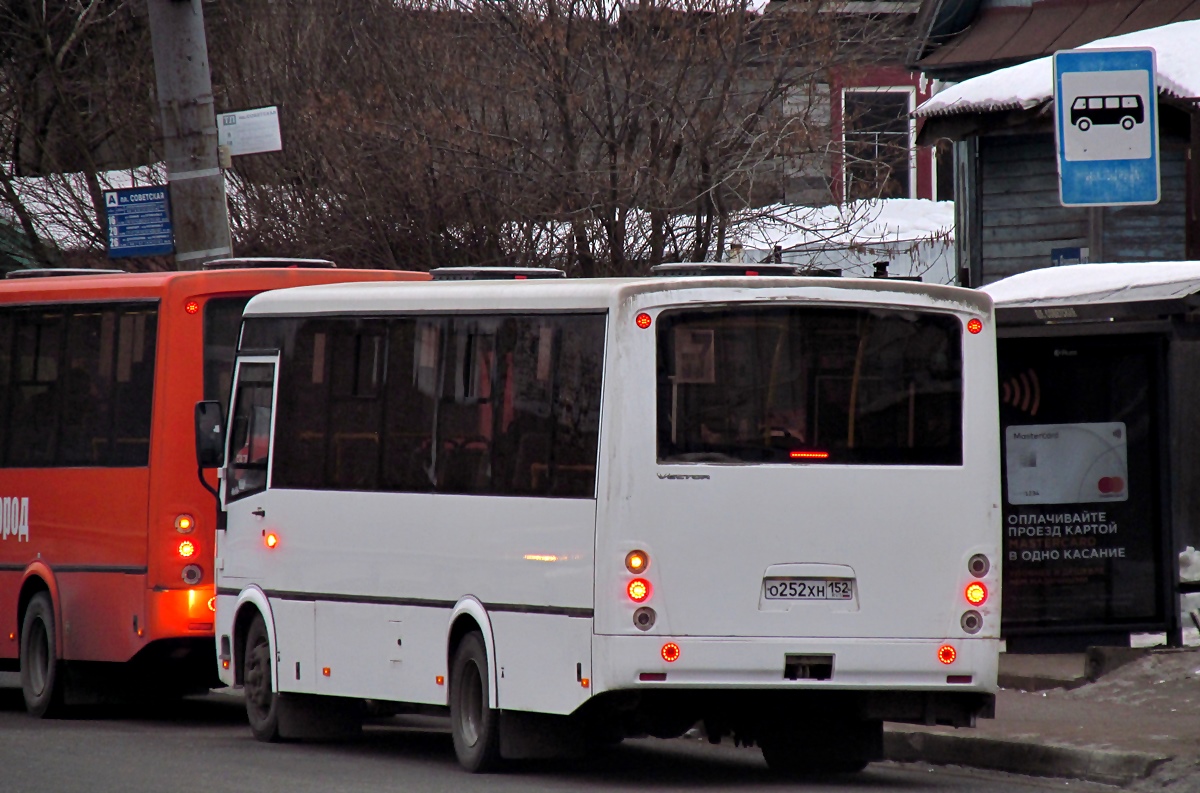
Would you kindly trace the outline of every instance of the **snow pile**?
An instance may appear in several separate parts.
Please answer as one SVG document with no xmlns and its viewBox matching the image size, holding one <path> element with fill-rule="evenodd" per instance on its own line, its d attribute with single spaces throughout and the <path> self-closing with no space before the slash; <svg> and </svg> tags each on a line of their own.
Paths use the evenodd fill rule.
<svg viewBox="0 0 1200 793">
<path fill-rule="evenodd" d="M 967 80 L 947 88 L 922 104 L 912 115 L 922 117 L 1033 108 L 1053 99 L 1053 70 L 1052 55 Z M 1200 96 L 1200 59 L 1197 55 L 1197 43 L 1200 39 L 1200 19 L 1174 23 L 1156 28 L 1100 39 L 1084 45 L 1078 49 L 1138 48 L 1151 47 L 1156 51 L 1157 82 L 1160 93 L 1176 98 L 1187 99 Z"/>
<path fill-rule="evenodd" d="M 1200 261 L 1178 261 L 1174 262 L 1101 263 L 1044 268 L 1014 275 L 980 288 L 991 295 L 997 306 L 1015 306 L 1037 304 L 1064 304 L 1132 302 L 1140 300 L 1179 298 L 1200 291 Z"/>
<path fill-rule="evenodd" d="M 776 246 L 781 248 L 783 261 L 807 266 L 841 268 L 846 276 L 871 275 L 876 261 L 890 261 L 889 273 L 894 276 L 920 276 L 927 282 L 947 284 L 954 281 L 954 202 L 938 202 L 922 199 L 886 199 L 859 201 L 815 208 L 783 205 L 773 205 L 735 219 L 736 241 L 743 245 L 745 259 L 752 261 L 769 260 Z"/>
</svg>

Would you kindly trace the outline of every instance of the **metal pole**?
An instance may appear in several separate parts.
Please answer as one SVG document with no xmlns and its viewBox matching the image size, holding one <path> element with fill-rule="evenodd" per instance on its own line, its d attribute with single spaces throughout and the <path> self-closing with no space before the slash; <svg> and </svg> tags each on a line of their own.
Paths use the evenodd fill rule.
<svg viewBox="0 0 1200 793">
<path fill-rule="evenodd" d="M 199 269 L 203 262 L 231 255 L 232 250 L 223 173 L 218 164 L 218 140 L 201 0 L 148 0 L 149 20 L 153 51 L 175 242 L 177 269 Z"/>
</svg>

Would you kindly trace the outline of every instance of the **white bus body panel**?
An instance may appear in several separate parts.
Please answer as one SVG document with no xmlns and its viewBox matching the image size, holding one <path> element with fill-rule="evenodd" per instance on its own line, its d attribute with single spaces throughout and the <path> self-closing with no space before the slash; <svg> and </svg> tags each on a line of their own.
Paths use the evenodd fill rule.
<svg viewBox="0 0 1200 793">
<path fill-rule="evenodd" d="M 587 693 L 577 680 L 577 663 L 589 670 L 595 501 L 583 499 L 492 498 L 468 496 L 271 489 L 262 525 L 229 526 L 227 544 L 255 557 L 243 566 L 260 571 L 258 583 L 279 613 L 312 621 L 308 629 L 287 621 L 294 643 L 280 640 L 280 648 L 296 647 L 296 655 L 279 656 L 280 690 L 445 705 L 448 690 L 435 679 L 448 677 L 447 634 L 456 606 L 466 596 L 479 601 L 491 622 L 504 625 L 503 639 L 495 638 L 484 623 L 485 641 L 495 652 L 495 694 L 503 707 L 565 713 L 574 710 Z M 260 539 L 263 531 L 276 533 L 279 545 L 269 549 Z M 305 640 L 312 640 L 315 654 L 302 651 Z M 252 535 L 239 541 L 241 530 Z"/>
</svg>

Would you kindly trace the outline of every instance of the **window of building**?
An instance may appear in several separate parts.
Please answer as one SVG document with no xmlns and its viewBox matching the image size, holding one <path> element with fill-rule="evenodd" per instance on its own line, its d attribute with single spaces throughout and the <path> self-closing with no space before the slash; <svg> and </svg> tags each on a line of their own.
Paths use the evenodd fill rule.
<svg viewBox="0 0 1200 793">
<path fill-rule="evenodd" d="M 913 93 L 911 88 L 846 90 L 843 94 L 843 115 L 845 196 L 849 200 L 872 198 L 909 198 L 914 196 L 913 159 L 913 127 L 908 115 L 912 109 Z"/>
</svg>

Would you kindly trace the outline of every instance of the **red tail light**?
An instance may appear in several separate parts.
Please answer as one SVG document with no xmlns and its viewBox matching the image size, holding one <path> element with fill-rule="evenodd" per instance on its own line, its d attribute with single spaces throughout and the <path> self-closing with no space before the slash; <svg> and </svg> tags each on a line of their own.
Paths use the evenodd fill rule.
<svg viewBox="0 0 1200 793">
<path fill-rule="evenodd" d="M 981 605 L 987 600 L 988 594 L 986 586 L 981 582 L 973 582 L 965 588 L 964 594 L 967 601 L 972 605 L 977 606 Z"/>
<path fill-rule="evenodd" d="M 810 451 L 798 450 L 789 452 L 790 459 L 816 459 L 821 460 L 828 459 L 829 453 L 825 451 Z"/>
<path fill-rule="evenodd" d="M 636 578 L 629 582 L 627 586 L 627 593 L 631 600 L 638 603 L 642 603 L 648 599 L 651 593 L 651 585 L 647 580 L 640 578 Z"/>
<path fill-rule="evenodd" d="M 669 642 L 664 644 L 661 650 L 661 656 L 665 662 L 672 663 L 677 661 L 681 653 L 680 647 L 675 642 Z"/>
<path fill-rule="evenodd" d="M 942 664 L 947 665 L 951 664 L 956 660 L 957 654 L 955 648 L 950 645 L 943 645 L 938 648 L 937 655 L 938 659 Z"/>
<path fill-rule="evenodd" d="M 190 558 L 195 554 L 196 550 L 194 543 L 189 540 L 180 541 L 178 548 L 178 553 L 181 558 Z"/>
</svg>

